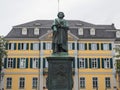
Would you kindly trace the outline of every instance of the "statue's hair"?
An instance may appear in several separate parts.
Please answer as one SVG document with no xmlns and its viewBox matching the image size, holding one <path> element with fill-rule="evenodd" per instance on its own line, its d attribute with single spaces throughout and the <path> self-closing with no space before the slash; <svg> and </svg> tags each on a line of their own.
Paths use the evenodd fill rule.
<svg viewBox="0 0 120 90">
<path fill-rule="evenodd" d="M 63 12 L 58 12 L 58 15 L 57 15 L 59 18 L 59 14 L 62 13 L 64 18 L 65 16 Z"/>
</svg>

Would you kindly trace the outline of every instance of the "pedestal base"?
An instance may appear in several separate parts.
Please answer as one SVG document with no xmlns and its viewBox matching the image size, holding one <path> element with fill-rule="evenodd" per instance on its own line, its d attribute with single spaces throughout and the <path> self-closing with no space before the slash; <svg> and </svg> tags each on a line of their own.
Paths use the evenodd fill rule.
<svg viewBox="0 0 120 90">
<path fill-rule="evenodd" d="M 48 70 L 48 79 L 47 84 L 48 90 L 72 90 L 73 83 L 72 76 L 72 62 L 74 58 L 75 57 L 60 57 L 56 56 L 58 57 L 47 57 L 48 63 L 48 67 L 49 65 Z"/>
</svg>

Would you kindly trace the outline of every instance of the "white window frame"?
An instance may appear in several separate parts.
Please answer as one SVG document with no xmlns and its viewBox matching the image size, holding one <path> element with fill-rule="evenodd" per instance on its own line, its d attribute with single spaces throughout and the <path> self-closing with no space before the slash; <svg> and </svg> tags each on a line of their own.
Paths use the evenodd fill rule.
<svg viewBox="0 0 120 90">
<path fill-rule="evenodd" d="M 98 68 L 98 59 L 96 58 L 92 58 L 91 61 L 91 67 L 94 68 Z"/>
<path fill-rule="evenodd" d="M 85 88 L 86 84 L 85 86 L 85 77 L 80 77 L 80 88 Z"/>
<path fill-rule="evenodd" d="M 34 28 L 34 35 L 39 35 L 39 28 L 35 27 L 37 28 Z"/>
<path fill-rule="evenodd" d="M 109 50 L 109 44 L 107 43 L 103 43 L 103 50 Z"/>
<path fill-rule="evenodd" d="M 85 58 L 79 58 L 79 68 L 85 68 Z"/>
<path fill-rule="evenodd" d="M 91 43 L 91 50 L 97 50 L 97 44 L 95 43 Z"/>
<path fill-rule="evenodd" d="M 20 68 L 26 68 L 26 58 L 21 58 L 20 61 Z"/>
<path fill-rule="evenodd" d="M 27 50 L 27 43 L 20 43 L 20 50 Z"/>
<path fill-rule="evenodd" d="M 24 89 L 25 87 L 25 78 L 24 77 L 20 77 L 19 80 L 19 87 L 20 89 Z M 22 84 L 22 85 L 21 86 L 21 84 Z"/>
<path fill-rule="evenodd" d="M 110 58 L 104 58 L 104 68 L 110 68 L 111 67 L 110 62 Z"/>
<path fill-rule="evenodd" d="M 13 68 L 14 63 L 13 58 L 7 58 L 7 68 Z"/>
<path fill-rule="evenodd" d="M 68 50 L 72 50 L 72 42 L 68 42 Z"/>
<path fill-rule="evenodd" d="M 90 35 L 95 35 L 95 28 L 91 28 L 90 31 Z"/>
<path fill-rule="evenodd" d="M 45 61 L 45 68 L 48 68 L 48 62 L 46 58 Z"/>
<path fill-rule="evenodd" d="M 47 46 L 45 46 L 46 50 L 51 50 L 52 48 L 52 43 L 50 42 L 46 42 L 46 44 L 45 45 Z"/>
<path fill-rule="evenodd" d="M 38 78 L 37 77 L 33 77 L 32 82 L 32 86 L 33 90 L 35 88 L 37 88 L 38 84 Z"/>
<path fill-rule="evenodd" d="M 33 50 L 39 50 L 39 43 L 33 43 Z"/>
<path fill-rule="evenodd" d="M 98 78 L 97 77 L 93 77 L 92 79 L 93 83 L 93 88 L 98 88 Z"/>
<path fill-rule="evenodd" d="M 32 58 L 33 61 L 32 66 L 34 68 L 39 68 L 39 58 Z"/>
<path fill-rule="evenodd" d="M 116 37 L 119 38 L 120 38 L 120 31 L 117 31 L 116 33 Z"/>
<path fill-rule="evenodd" d="M 111 84 L 110 77 L 106 77 L 105 80 L 105 86 L 106 88 L 110 88 L 111 86 Z"/>
<path fill-rule="evenodd" d="M 22 35 L 27 35 L 27 28 L 22 28 Z"/>
<path fill-rule="evenodd" d="M 79 43 L 79 50 L 85 50 L 85 43 Z"/>
<path fill-rule="evenodd" d="M 12 78 L 10 77 L 9 76 L 6 80 L 6 87 L 7 89 L 11 89 L 12 87 Z"/>
<path fill-rule="evenodd" d="M 79 28 L 78 30 L 78 34 L 81 35 L 83 35 L 83 28 Z"/>
</svg>

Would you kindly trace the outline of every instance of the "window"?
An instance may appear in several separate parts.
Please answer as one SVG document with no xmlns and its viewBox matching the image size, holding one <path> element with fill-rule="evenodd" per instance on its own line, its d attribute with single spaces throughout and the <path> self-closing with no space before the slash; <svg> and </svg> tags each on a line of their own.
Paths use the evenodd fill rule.
<svg viewBox="0 0 120 90">
<path fill-rule="evenodd" d="M 43 58 L 43 68 L 48 68 L 48 63 L 47 59 Z"/>
<path fill-rule="evenodd" d="M 27 28 L 22 28 L 22 35 L 27 35 Z"/>
<path fill-rule="evenodd" d="M 26 58 L 21 58 L 20 61 L 20 68 L 26 68 Z"/>
<path fill-rule="evenodd" d="M 39 28 L 35 28 L 34 30 L 34 34 L 37 35 L 39 35 Z"/>
<path fill-rule="evenodd" d="M 13 68 L 13 58 L 8 58 L 8 62 L 7 65 L 8 63 L 7 67 L 9 68 Z"/>
<path fill-rule="evenodd" d="M 98 68 L 98 59 L 94 58 L 93 57 L 91 62 L 92 68 Z"/>
<path fill-rule="evenodd" d="M 85 50 L 85 44 L 83 43 L 79 43 L 79 50 Z"/>
<path fill-rule="evenodd" d="M 105 79 L 105 84 L 106 88 L 110 88 L 111 86 L 110 79 L 111 78 L 107 77 Z"/>
<path fill-rule="evenodd" d="M 102 58 L 102 67 L 105 68 L 113 68 L 113 62 L 112 58 Z"/>
<path fill-rule="evenodd" d="M 29 46 L 29 44 L 27 43 L 18 43 L 18 50 L 28 50 Z"/>
<path fill-rule="evenodd" d="M 78 30 L 78 34 L 81 35 L 83 35 L 83 28 L 79 28 Z"/>
<path fill-rule="evenodd" d="M 91 50 L 97 50 L 97 44 L 91 44 Z"/>
<path fill-rule="evenodd" d="M 103 44 L 103 50 L 109 50 L 109 44 Z"/>
<path fill-rule="evenodd" d="M 86 78 L 82 77 L 80 79 L 80 88 L 85 88 L 85 79 Z"/>
<path fill-rule="evenodd" d="M 110 68 L 110 59 L 109 58 L 105 58 L 104 61 L 104 67 L 106 68 Z"/>
<path fill-rule="evenodd" d="M 93 88 L 98 88 L 98 78 L 97 77 L 93 77 Z"/>
<path fill-rule="evenodd" d="M 91 28 L 90 31 L 90 35 L 95 35 L 95 28 Z"/>
<path fill-rule="evenodd" d="M 11 50 L 16 50 L 16 43 L 9 43 L 8 42 L 7 47 L 6 49 Z"/>
<path fill-rule="evenodd" d="M 32 83 L 32 88 L 37 88 L 37 84 L 38 80 L 36 77 L 34 77 Z"/>
<path fill-rule="evenodd" d="M 21 89 L 25 88 L 25 78 L 21 77 L 19 81 L 19 88 Z"/>
<path fill-rule="evenodd" d="M 51 50 L 52 48 L 52 44 L 49 42 L 47 42 L 46 45 L 46 50 Z"/>
<path fill-rule="evenodd" d="M 33 50 L 39 50 L 39 43 L 33 43 Z"/>
<path fill-rule="evenodd" d="M 68 45 L 68 50 L 72 50 L 72 43 L 69 42 Z"/>
<path fill-rule="evenodd" d="M 81 68 L 85 68 L 85 59 L 84 58 L 80 58 L 79 61 L 79 67 Z"/>
<path fill-rule="evenodd" d="M 35 68 L 39 68 L 39 58 L 33 58 L 33 63 L 32 64 L 33 66 L 31 67 Z"/>
<path fill-rule="evenodd" d="M 117 31 L 116 33 L 116 37 L 119 38 L 120 38 L 120 31 Z"/>
<path fill-rule="evenodd" d="M 6 85 L 7 83 L 6 87 L 7 89 L 11 89 L 12 87 L 12 78 L 7 78 L 7 82 Z"/>
</svg>

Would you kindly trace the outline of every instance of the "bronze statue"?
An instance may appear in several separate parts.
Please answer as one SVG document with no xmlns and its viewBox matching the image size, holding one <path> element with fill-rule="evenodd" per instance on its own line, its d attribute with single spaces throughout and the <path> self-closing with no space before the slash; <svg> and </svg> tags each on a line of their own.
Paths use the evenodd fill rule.
<svg viewBox="0 0 120 90">
<path fill-rule="evenodd" d="M 53 24 L 52 27 L 53 32 L 52 45 L 53 53 L 64 52 L 68 52 L 68 36 L 67 32 L 69 28 L 67 23 L 65 19 L 63 19 L 64 17 L 64 13 L 63 12 L 59 12 L 57 16 L 59 17 L 55 19 Z"/>
</svg>

